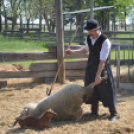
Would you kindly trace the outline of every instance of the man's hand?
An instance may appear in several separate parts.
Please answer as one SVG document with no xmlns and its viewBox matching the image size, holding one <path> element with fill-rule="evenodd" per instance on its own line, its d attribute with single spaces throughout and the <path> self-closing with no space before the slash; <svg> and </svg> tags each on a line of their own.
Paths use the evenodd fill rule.
<svg viewBox="0 0 134 134">
<path fill-rule="evenodd" d="M 65 52 L 66 56 L 70 56 L 73 55 L 73 51 L 69 49 L 67 50 L 65 50 Z"/>
<path fill-rule="evenodd" d="M 104 67 L 105 63 L 105 61 L 100 61 L 96 75 L 95 80 L 95 84 L 97 84 L 101 83 L 101 76 L 100 78 L 101 74 L 101 73 Z"/>
<path fill-rule="evenodd" d="M 87 50 L 83 47 L 77 50 L 71 50 L 69 49 L 65 50 L 65 55 L 67 56 L 76 55 L 74 56 L 79 55 L 85 54 L 89 51 L 85 51 Z"/>
<path fill-rule="evenodd" d="M 95 79 L 95 83 L 96 85 L 101 83 L 101 77 L 100 76 L 96 76 Z"/>
</svg>

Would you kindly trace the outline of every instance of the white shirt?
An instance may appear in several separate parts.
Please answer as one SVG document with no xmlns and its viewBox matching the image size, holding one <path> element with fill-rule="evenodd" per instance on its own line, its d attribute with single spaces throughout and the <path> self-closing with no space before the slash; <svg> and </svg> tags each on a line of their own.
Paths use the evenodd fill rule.
<svg viewBox="0 0 134 134">
<path fill-rule="evenodd" d="M 105 61 L 107 58 L 109 54 L 111 47 L 111 43 L 109 39 L 108 39 L 104 40 L 104 42 L 102 43 L 102 47 L 100 53 L 100 60 L 101 60 Z M 91 44 L 94 45 L 97 39 L 100 37 L 101 33 L 100 31 L 100 33 L 96 39 L 94 39 L 91 37 L 90 36 L 91 42 Z M 88 43 L 87 42 L 87 37 L 86 39 L 86 43 L 84 47 L 85 50 L 88 51 L 89 51 Z"/>
</svg>

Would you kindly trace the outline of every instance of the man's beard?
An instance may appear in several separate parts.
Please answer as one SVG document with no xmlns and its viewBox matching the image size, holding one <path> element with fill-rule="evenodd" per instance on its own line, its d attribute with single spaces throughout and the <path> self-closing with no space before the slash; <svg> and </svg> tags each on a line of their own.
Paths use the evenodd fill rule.
<svg viewBox="0 0 134 134">
<path fill-rule="evenodd" d="M 90 34 L 91 37 L 93 37 L 93 34 Z"/>
</svg>

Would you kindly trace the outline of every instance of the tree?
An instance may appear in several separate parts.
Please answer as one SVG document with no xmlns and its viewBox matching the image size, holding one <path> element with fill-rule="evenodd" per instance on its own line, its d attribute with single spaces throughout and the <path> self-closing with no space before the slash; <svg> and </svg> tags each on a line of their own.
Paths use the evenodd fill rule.
<svg viewBox="0 0 134 134">
<path fill-rule="evenodd" d="M 1 12 L 4 17 L 5 17 L 6 23 L 5 22 L 6 26 L 6 31 L 7 29 L 7 20 L 13 21 L 12 22 L 12 30 L 14 30 L 14 25 L 15 27 L 18 16 L 18 11 L 20 4 L 22 0 L 7 0 L 5 1 L 7 2 L 3 1 L 2 5 L 3 9 L 2 7 L 2 12 Z"/>
<path fill-rule="evenodd" d="M 0 33 L 2 30 L 2 21 L 1 16 L 2 18 L 1 12 L 2 0 L 0 0 Z"/>
<path fill-rule="evenodd" d="M 76 26 L 80 25 L 82 27 L 78 29 L 77 35 L 79 42 L 80 45 L 83 45 L 83 24 L 84 18 L 84 14 L 76 14 Z M 80 10 L 81 9 L 83 5 L 83 1 L 81 0 L 77 0 L 76 6 L 76 10 Z"/>
<path fill-rule="evenodd" d="M 133 16 L 133 9 L 132 11 L 133 6 L 132 6 L 134 2 L 133 0 L 103 0 L 97 1 L 99 0 L 94 0 L 94 6 L 96 7 L 111 6 L 116 6 L 116 21 L 122 20 L 126 20 L 126 16 L 129 14 L 132 14 Z M 107 18 L 106 14 L 104 17 L 104 13 L 108 11 L 104 11 L 102 12 L 96 12 L 95 14 L 95 18 L 96 18 L 103 23 L 102 24 L 103 29 L 106 29 L 106 24 Z M 113 19 L 113 14 L 110 14 L 110 18 Z"/>
<path fill-rule="evenodd" d="M 64 11 L 69 11 L 67 12 L 72 11 L 77 11 L 82 9 L 84 2 L 84 0 L 76 0 L 74 1 L 70 0 L 66 1 L 68 0 L 63 0 L 63 7 Z M 77 14 L 76 15 L 76 26 L 81 25 L 81 29 L 78 29 L 77 34 L 78 39 L 77 39 L 80 45 L 81 44 L 82 46 L 83 42 L 83 28 L 84 14 L 79 14 L 81 13 Z M 68 19 L 67 23 L 68 22 L 69 23 L 70 22 L 71 24 L 72 19 Z"/>
<path fill-rule="evenodd" d="M 118 8 L 116 9 L 117 15 L 117 21 L 122 20 L 122 23 L 124 19 L 125 25 L 125 32 L 126 30 L 126 17 L 128 16 L 132 16 L 130 17 L 134 18 L 134 13 L 133 9 L 134 1 L 132 0 L 122 0 L 124 1 L 120 0 L 115 0 L 114 3 L 114 5 Z"/>
<path fill-rule="evenodd" d="M 31 8 L 33 5 L 33 0 L 27 0 L 29 1 L 25 0 L 24 1 L 21 6 L 21 10 L 23 11 L 23 15 L 24 15 L 27 21 L 27 33 L 29 32 L 28 28 L 29 30 L 29 24 L 30 20 L 34 15 L 34 10 L 30 10 L 33 8 Z"/>
<path fill-rule="evenodd" d="M 54 15 L 55 11 L 54 6 L 54 0 L 33 0 L 34 6 L 35 4 L 34 8 L 36 8 L 37 12 L 36 14 L 40 13 L 41 14 L 44 16 L 45 21 L 48 28 L 48 31 L 50 32 L 53 30 L 51 28 L 54 24 L 55 26 Z"/>
</svg>

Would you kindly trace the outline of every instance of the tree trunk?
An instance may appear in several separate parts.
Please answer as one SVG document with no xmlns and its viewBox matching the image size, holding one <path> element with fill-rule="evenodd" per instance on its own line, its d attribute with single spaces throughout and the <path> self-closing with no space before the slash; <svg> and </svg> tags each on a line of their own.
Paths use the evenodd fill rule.
<svg viewBox="0 0 134 134">
<path fill-rule="evenodd" d="M 84 15 L 82 14 L 76 14 L 76 26 L 80 25 L 82 27 L 80 28 L 79 28 L 77 32 L 77 37 L 79 38 L 77 38 L 80 45 L 84 44 L 83 43 L 83 25 Z M 83 1 L 81 0 L 77 0 L 76 9 L 76 10 L 80 10 L 83 5 Z"/>
<path fill-rule="evenodd" d="M 13 16 L 12 21 L 12 31 L 16 30 L 14 29 L 15 27 L 17 18 L 14 18 Z M 12 33 L 14 33 L 13 31 Z"/>
<path fill-rule="evenodd" d="M 0 33 L 2 30 L 2 21 L 1 16 L 1 12 L 2 0 L 0 0 Z"/>
<path fill-rule="evenodd" d="M 106 23 L 105 16 L 105 11 L 102 11 L 102 30 L 106 30 L 106 24 L 105 21 Z"/>
<path fill-rule="evenodd" d="M 5 30 L 8 30 L 7 18 L 7 14 L 5 12 Z"/>
<path fill-rule="evenodd" d="M 126 11 L 125 14 L 125 31 L 127 31 L 126 22 Z"/>
<path fill-rule="evenodd" d="M 40 18 L 39 23 L 40 33 L 42 30 L 42 17 L 40 13 L 40 17 L 39 20 Z"/>
<path fill-rule="evenodd" d="M 29 33 L 29 29 L 28 31 L 29 27 L 29 23 L 30 19 L 27 19 L 27 33 Z"/>
<path fill-rule="evenodd" d="M 52 32 L 55 32 L 55 25 L 52 25 Z"/>
<path fill-rule="evenodd" d="M 51 32 L 51 27 L 48 20 L 47 15 L 45 12 L 45 8 L 44 11 L 44 15 L 43 13 L 45 21 L 48 28 L 48 31 Z"/>
<path fill-rule="evenodd" d="M 23 28 L 22 16 L 20 13 L 20 28 Z"/>
</svg>

